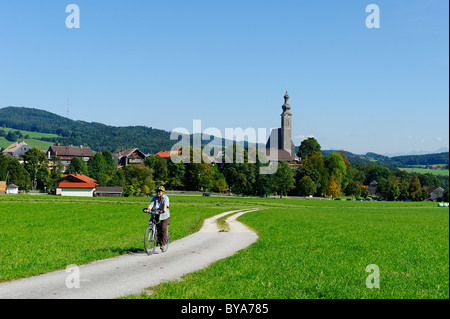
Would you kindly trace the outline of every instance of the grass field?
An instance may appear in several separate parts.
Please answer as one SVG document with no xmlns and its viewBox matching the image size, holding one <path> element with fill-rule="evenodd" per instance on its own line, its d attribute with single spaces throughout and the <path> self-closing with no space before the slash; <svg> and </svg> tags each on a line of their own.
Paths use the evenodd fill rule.
<svg viewBox="0 0 450 319">
<path fill-rule="evenodd" d="M 228 210 L 261 207 L 261 211 L 246 214 L 238 218 L 258 233 L 260 239 L 248 248 L 227 259 L 219 261 L 200 271 L 186 276 L 180 281 L 165 283 L 150 288 L 156 293 L 129 297 L 134 298 L 279 298 L 286 299 L 319 298 L 449 298 L 449 209 L 439 207 L 434 203 L 360 202 L 289 199 L 222 198 L 209 197 L 171 196 L 171 238 L 181 238 L 199 229 L 204 219 Z M 0 196 L 0 239 L 2 254 L 0 262 L 0 282 L 65 268 L 68 264 L 81 264 L 142 249 L 142 237 L 148 219 L 140 210 L 148 204 L 148 198 L 134 198 L 105 199 L 97 198 L 81 199 L 44 196 Z M 365 284 L 368 274 L 365 270 L 369 264 L 377 264 L 380 270 L 380 289 L 368 289 Z"/>
<path fill-rule="evenodd" d="M 434 169 L 420 168 L 414 167 L 416 168 L 400 168 L 400 170 L 422 174 L 431 174 L 436 175 L 449 176 L 449 170 L 447 169 Z"/>
<path fill-rule="evenodd" d="M 55 144 L 51 142 L 42 141 L 36 138 L 45 137 L 57 137 L 59 136 L 55 134 L 51 134 L 34 132 L 19 130 L 22 134 L 24 137 L 19 139 L 18 141 L 20 142 L 24 141 L 29 145 L 32 147 L 36 147 L 41 150 L 46 150 L 51 146 Z M 0 146 L 3 150 L 4 149 L 14 143 L 10 141 L 8 141 L 4 136 L 0 137 Z M 18 130 L 7 128 L 0 128 L 1 129 L 2 129 L 7 133 L 12 130 L 12 131 L 16 131 Z M 23 138 L 28 135 L 30 137 L 27 139 Z"/>
</svg>

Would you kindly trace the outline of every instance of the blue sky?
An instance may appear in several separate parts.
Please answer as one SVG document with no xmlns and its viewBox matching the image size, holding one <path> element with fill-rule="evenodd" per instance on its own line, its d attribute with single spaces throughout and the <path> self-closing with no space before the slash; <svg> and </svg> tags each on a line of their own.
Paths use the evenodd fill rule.
<svg viewBox="0 0 450 319">
<path fill-rule="evenodd" d="M 1 0 L 0 5 L 0 107 L 19 106 L 38 108 L 66 116 L 66 100 L 70 98 L 70 118 L 119 126 L 143 125 L 166 130 L 183 127 L 192 132 L 193 120 L 201 120 L 203 129 L 214 127 L 225 133 L 225 128 L 267 128 L 279 127 L 285 88 L 289 91 L 293 116 L 293 141 L 298 146 L 306 136 L 315 136 L 324 149 L 342 149 L 361 154 L 368 152 L 389 153 L 419 150 L 433 151 L 449 145 L 449 39 L 448 0 L 408 0 L 288 1 L 284 0 L 172 1 L 137 0 L 129 1 L 46 0 L 10 1 Z M 66 6 L 73 3 L 80 7 L 80 29 L 66 28 Z M 380 29 L 366 28 L 366 6 L 373 3 L 380 7 Z"/>
</svg>

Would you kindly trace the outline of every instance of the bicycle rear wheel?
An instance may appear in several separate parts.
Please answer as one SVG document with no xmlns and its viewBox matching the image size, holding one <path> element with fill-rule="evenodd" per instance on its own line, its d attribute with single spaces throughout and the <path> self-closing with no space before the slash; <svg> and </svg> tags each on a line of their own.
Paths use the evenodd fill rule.
<svg viewBox="0 0 450 319">
<path fill-rule="evenodd" d="M 152 226 L 148 227 L 145 234 L 144 241 L 145 252 L 149 255 L 153 254 L 155 251 L 157 243 L 157 234 L 156 227 Z"/>
</svg>

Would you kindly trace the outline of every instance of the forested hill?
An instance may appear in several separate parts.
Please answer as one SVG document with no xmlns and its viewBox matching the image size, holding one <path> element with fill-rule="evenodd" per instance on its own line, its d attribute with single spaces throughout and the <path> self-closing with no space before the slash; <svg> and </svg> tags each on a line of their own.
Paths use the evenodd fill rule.
<svg viewBox="0 0 450 319">
<path fill-rule="evenodd" d="M 113 151 L 119 148 L 128 148 L 137 147 L 145 153 L 155 153 L 161 150 L 169 150 L 175 142 L 170 140 L 170 133 L 166 131 L 142 126 L 115 127 L 93 122 L 77 121 L 66 118 L 43 110 L 21 107 L 6 107 L 0 109 L 0 127 L 4 127 L 35 132 L 56 134 L 60 137 L 50 138 L 40 138 L 43 140 L 62 145 L 86 145 L 97 151 Z"/>
<path fill-rule="evenodd" d="M 359 164 L 364 164 L 377 163 L 383 165 L 388 165 L 396 167 L 401 167 L 415 165 L 422 165 L 449 164 L 449 152 L 436 153 L 432 154 L 418 155 L 406 155 L 393 157 L 389 157 L 382 155 L 370 152 L 364 155 L 359 155 L 349 152 L 345 152 L 346 155 L 349 161 L 352 165 Z M 333 150 L 325 150 L 321 153 L 325 156 L 335 151 Z"/>
</svg>

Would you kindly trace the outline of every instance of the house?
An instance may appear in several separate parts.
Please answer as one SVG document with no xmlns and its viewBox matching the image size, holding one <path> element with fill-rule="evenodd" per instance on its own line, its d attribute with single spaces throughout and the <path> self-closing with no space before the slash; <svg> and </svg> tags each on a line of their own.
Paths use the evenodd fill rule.
<svg viewBox="0 0 450 319">
<path fill-rule="evenodd" d="M 372 196 L 377 196 L 377 190 L 378 184 L 376 180 L 373 181 L 369 184 L 367 188 L 369 192 L 369 195 Z"/>
<path fill-rule="evenodd" d="M 7 189 L 7 185 L 6 181 L 0 181 L 0 194 L 5 194 Z"/>
<path fill-rule="evenodd" d="M 429 187 L 427 189 L 429 196 L 428 200 L 433 201 L 442 200 L 442 199 L 444 195 L 444 189 L 441 187 Z"/>
<path fill-rule="evenodd" d="M 53 157 L 58 157 L 61 161 L 63 165 L 63 173 L 71 163 L 72 158 L 77 157 L 84 160 L 86 162 L 88 162 L 90 158 L 95 155 L 91 148 L 82 146 L 77 147 L 73 146 L 62 146 L 61 147 L 59 143 L 57 146 L 52 146 L 48 148 L 47 154 L 47 158 L 50 159 Z"/>
<path fill-rule="evenodd" d="M 23 158 L 26 152 L 32 148 L 28 144 L 23 141 L 24 142 L 16 142 L 7 147 L 6 149 L 2 151 L 4 155 L 9 156 L 16 158 Z"/>
<path fill-rule="evenodd" d="M 98 185 L 96 181 L 82 174 L 70 174 L 65 176 L 57 181 L 57 187 L 56 194 L 58 195 L 65 196 L 94 197 L 94 191 Z"/>
<path fill-rule="evenodd" d="M 123 187 L 104 187 L 98 186 L 95 191 L 95 196 L 100 197 L 121 197 L 123 192 Z"/>
<path fill-rule="evenodd" d="M 122 149 L 118 149 L 112 153 L 112 156 L 115 161 L 118 168 L 121 168 L 128 165 L 133 164 L 144 164 L 147 156 L 137 148 L 131 148 L 127 149 L 121 148 Z"/>
<path fill-rule="evenodd" d="M 6 194 L 18 194 L 19 192 L 19 186 L 18 186 L 14 184 L 10 184 L 10 186 L 9 184 L 6 190 Z"/>
</svg>

